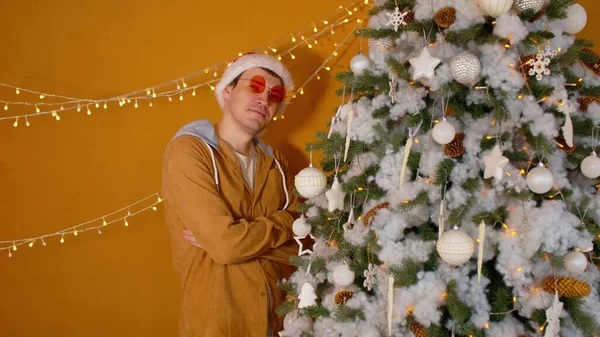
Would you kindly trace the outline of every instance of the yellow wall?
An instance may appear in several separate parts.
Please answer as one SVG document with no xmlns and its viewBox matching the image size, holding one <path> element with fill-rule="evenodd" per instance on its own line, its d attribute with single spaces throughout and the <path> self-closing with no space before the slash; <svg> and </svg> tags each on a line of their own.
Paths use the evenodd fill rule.
<svg viewBox="0 0 600 337">
<path fill-rule="evenodd" d="M 5 0 L 0 3 L 0 81 L 21 87 L 71 96 L 96 98 L 112 96 L 157 84 L 203 69 L 298 29 L 333 10 L 343 1 L 322 0 L 286 1 L 116 1 L 66 0 L 53 2 Z M 160 167 L 163 148 L 175 131 L 185 123 L 202 117 L 217 121 L 219 113 L 211 91 L 199 90 L 196 98 L 188 94 L 183 102 L 156 101 L 152 109 L 142 102 L 137 110 L 130 105 L 120 108 L 114 104 L 107 110 L 95 109 L 90 117 L 82 113 L 66 112 L 58 122 L 49 117 L 32 118 L 30 127 L 12 128 L 12 121 L 0 122 L 0 240 L 28 237 L 52 232 L 110 212 L 158 190 L 160 185 Z M 46 248 L 38 242 L 31 248 L 22 245 L 11 257 L 0 256 L 0 325 L 3 336 L 172 336 L 176 334 L 178 307 L 178 285 L 171 264 L 170 249 L 162 211 L 146 212 L 130 219 L 128 229 L 120 223 L 108 226 L 100 236 L 94 232 L 67 236 L 63 245 L 55 238 L 48 238 Z M 333 95 L 338 83 L 322 73 L 322 79 L 308 84 L 304 95 L 295 100 L 285 120 L 274 123 L 266 137 L 267 141 L 285 151 L 296 172 L 308 163 L 304 145 L 313 140 L 316 130 L 324 130 L 338 99 Z M 332 41 L 342 39 L 341 31 L 324 39 L 309 52 L 298 52 L 298 60 L 285 61 L 301 84 L 333 49 Z M 359 46 L 352 40 L 351 50 L 340 56 L 331 73 L 344 70 Z M 600 26 L 599 22 L 590 22 L 582 35 L 591 39 Z M 599 5 L 581 0 L 590 17 L 600 13 Z M 0 89 L 0 99 L 15 100 L 14 91 Z M 12 108 L 3 115 L 24 111 Z"/>
</svg>

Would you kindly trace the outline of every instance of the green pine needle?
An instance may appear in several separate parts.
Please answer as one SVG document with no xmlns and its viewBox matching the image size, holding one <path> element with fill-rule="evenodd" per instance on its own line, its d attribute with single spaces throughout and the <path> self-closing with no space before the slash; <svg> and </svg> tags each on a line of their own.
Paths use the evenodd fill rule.
<svg viewBox="0 0 600 337">
<path fill-rule="evenodd" d="M 403 203 L 399 206 L 399 209 L 405 212 L 409 211 L 413 209 L 418 206 L 426 205 L 428 201 L 428 192 L 424 190 L 419 192 L 417 196 L 413 200 Z"/>
<path fill-rule="evenodd" d="M 583 300 L 579 298 L 565 298 L 564 301 L 566 311 L 570 314 L 572 320 L 575 326 L 583 333 L 584 337 L 594 337 L 600 330 L 600 325 L 594 318 L 594 316 L 589 313 L 582 308 Z"/>
<path fill-rule="evenodd" d="M 559 20 L 567 18 L 567 8 L 572 5 L 573 5 L 574 1 L 572 0 L 553 0 L 546 6 L 545 11 L 545 15 L 551 20 Z"/>
<path fill-rule="evenodd" d="M 440 162 L 436 169 L 436 175 L 433 183 L 438 186 L 443 186 L 449 179 L 450 175 L 456 164 L 454 160 L 447 158 Z"/>
<path fill-rule="evenodd" d="M 333 317 L 335 321 L 343 323 L 344 322 L 352 322 L 358 320 L 364 320 L 365 318 L 364 313 L 359 309 L 351 308 L 345 305 L 340 305 L 333 313 Z"/>
<path fill-rule="evenodd" d="M 471 315 L 471 309 L 461 301 L 456 291 L 457 285 L 456 280 L 451 280 L 447 285 L 447 291 L 446 306 L 449 312 L 453 319 L 460 323 L 466 322 Z"/>
<path fill-rule="evenodd" d="M 295 302 L 293 301 L 286 301 L 282 303 L 276 308 L 276 312 L 278 316 L 282 317 L 291 312 L 295 309 Z"/>
<path fill-rule="evenodd" d="M 416 284 L 418 280 L 417 274 L 420 270 L 419 265 L 413 260 L 409 258 L 404 258 L 402 261 L 402 265 L 400 266 L 393 265 L 389 267 L 389 272 L 393 275 L 394 279 L 394 288 L 407 287 Z"/>
<path fill-rule="evenodd" d="M 303 314 L 312 318 L 327 317 L 329 317 L 330 313 L 329 310 L 319 305 L 313 305 L 315 306 L 311 306 L 303 308 Z"/>
</svg>

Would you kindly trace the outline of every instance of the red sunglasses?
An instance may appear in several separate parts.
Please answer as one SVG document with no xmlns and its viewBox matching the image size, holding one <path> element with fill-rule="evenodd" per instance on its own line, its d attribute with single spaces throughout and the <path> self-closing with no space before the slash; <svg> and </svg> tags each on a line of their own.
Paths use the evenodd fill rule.
<svg viewBox="0 0 600 337">
<path fill-rule="evenodd" d="M 268 97 L 269 101 L 275 103 L 279 103 L 283 101 L 286 97 L 286 93 L 284 87 L 280 85 L 277 85 L 270 88 L 266 87 L 266 81 L 264 77 L 259 75 L 256 75 L 249 79 L 239 79 L 249 81 L 248 86 L 252 92 L 257 93 L 261 93 L 268 89 Z"/>
</svg>

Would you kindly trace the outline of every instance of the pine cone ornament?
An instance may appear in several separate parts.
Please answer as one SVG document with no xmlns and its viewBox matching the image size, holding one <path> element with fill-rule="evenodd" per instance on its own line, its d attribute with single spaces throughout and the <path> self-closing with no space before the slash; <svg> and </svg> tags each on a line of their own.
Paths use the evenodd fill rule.
<svg viewBox="0 0 600 337">
<path fill-rule="evenodd" d="M 573 278 L 560 276 L 556 277 L 552 276 L 547 276 L 542 282 L 542 287 L 547 293 L 554 294 L 557 289 L 559 296 L 563 297 L 572 298 L 584 297 L 589 295 L 591 291 L 590 286 L 586 282 Z"/>
<path fill-rule="evenodd" d="M 417 321 L 413 320 L 410 325 L 410 329 L 412 333 L 413 333 L 415 337 L 426 337 L 428 336 L 426 331 L 424 327 L 419 323 Z"/>
<path fill-rule="evenodd" d="M 465 153 L 465 149 L 463 143 L 465 136 L 466 135 L 462 132 L 458 132 L 452 141 L 444 146 L 444 153 L 447 155 L 452 158 L 456 158 L 460 157 Z"/>
<path fill-rule="evenodd" d="M 456 18 L 456 12 L 455 8 L 451 7 L 447 7 L 440 9 L 435 15 L 435 16 L 434 20 L 437 25 L 442 28 L 448 28 L 455 22 Z"/>
<path fill-rule="evenodd" d="M 340 305 L 344 304 L 351 298 L 352 298 L 354 293 L 352 291 L 348 290 L 342 290 L 335 294 L 335 296 L 334 301 L 336 305 Z"/>
<path fill-rule="evenodd" d="M 404 19 L 404 21 L 408 24 L 409 24 L 415 20 L 415 15 L 413 11 L 411 10 L 407 10 L 408 13 L 407 14 Z"/>
<path fill-rule="evenodd" d="M 579 104 L 579 109 L 584 112 L 587 112 L 588 108 L 590 104 L 595 103 L 600 105 L 600 99 L 597 98 L 592 96 L 583 96 L 576 99 L 576 100 Z"/>
<path fill-rule="evenodd" d="M 600 61 L 595 62 L 587 61 L 583 60 L 587 57 L 584 56 L 588 56 L 588 58 L 597 60 L 599 59 L 598 55 L 596 55 L 592 49 L 586 48 L 582 48 L 581 53 L 581 63 L 586 67 L 596 74 L 598 76 L 600 76 Z"/>
<path fill-rule="evenodd" d="M 531 54 L 527 55 L 521 55 L 520 57 L 521 65 L 523 73 L 528 74 L 530 69 L 534 68 L 533 67 L 533 65 L 531 63 L 535 61 L 536 55 L 537 54 Z"/>
</svg>

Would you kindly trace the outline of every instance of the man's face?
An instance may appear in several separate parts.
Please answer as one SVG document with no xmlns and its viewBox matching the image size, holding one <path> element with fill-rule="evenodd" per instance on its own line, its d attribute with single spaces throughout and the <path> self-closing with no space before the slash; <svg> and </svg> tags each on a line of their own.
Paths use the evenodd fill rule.
<svg viewBox="0 0 600 337">
<path fill-rule="evenodd" d="M 242 73 L 236 86 L 230 85 L 223 90 L 224 104 L 224 113 L 229 115 L 236 121 L 238 125 L 254 135 L 266 128 L 271 121 L 280 104 L 269 98 L 269 94 L 276 85 L 282 86 L 283 84 L 280 79 L 261 68 L 251 68 Z M 252 88 L 253 82 L 250 80 L 257 75 L 264 78 L 266 87 L 261 93 L 257 93 Z"/>
</svg>

